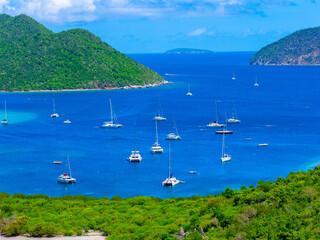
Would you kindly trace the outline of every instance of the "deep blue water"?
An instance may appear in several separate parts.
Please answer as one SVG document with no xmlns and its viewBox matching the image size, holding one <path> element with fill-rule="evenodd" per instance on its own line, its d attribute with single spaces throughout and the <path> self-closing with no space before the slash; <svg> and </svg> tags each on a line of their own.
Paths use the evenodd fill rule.
<svg viewBox="0 0 320 240">
<path fill-rule="evenodd" d="M 0 126 L 0 191 L 9 193 L 44 194 L 52 196 L 73 195 L 80 194 L 99 197 L 105 196 L 110 197 L 118 195 L 124 197 L 141 195 L 161 197 L 180 197 L 218 193 L 227 187 L 238 188 L 242 185 L 250 186 L 260 180 L 274 180 L 280 176 L 285 177 L 291 171 L 306 170 L 320 164 L 320 100 L 320 67 L 310 66 L 299 67 L 287 66 L 247 66 L 248 60 L 253 53 L 218 53 L 211 55 L 191 55 L 137 54 L 129 56 L 160 73 L 165 79 L 174 83 L 163 87 L 134 90 L 40 93 L 0 93 L 0 116 L 4 111 L 4 100 L 7 100 L 9 126 Z M 231 162 L 222 164 L 220 160 L 222 136 L 215 134 L 214 129 L 208 129 L 204 126 L 215 118 L 214 100 L 218 101 L 219 118 L 223 121 L 226 112 L 231 117 L 233 101 L 238 115 L 242 122 L 236 125 L 229 125 L 229 129 L 234 130 L 234 134 L 226 136 L 226 151 L 233 156 Z M 160 183 L 167 177 L 168 155 L 168 141 L 164 140 L 166 134 L 172 131 L 174 118 L 183 141 L 171 142 L 172 170 L 175 176 L 186 182 L 173 188 L 163 188 Z M 165 151 L 163 155 L 151 155 L 149 149 L 155 140 L 155 126 L 152 118 L 157 111 L 159 100 L 167 121 L 158 123 L 160 143 Z M 54 165 L 52 161 L 59 160 L 65 162 L 66 149 L 68 149 L 73 176 L 77 179 L 77 183 L 72 185 L 63 185 L 56 182 L 58 175 L 65 171 L 65 164 Z M 102 123 L 109 119 L 109 98 L 111 98 L 119 121 L 125 127 L 115 130 L 98 128 Z M 139 164 L 131 164 L 126 160 L 134 146 L 135 131 L 134 120 L 136 120 L 136 144 L 144 160 Z M 55 99 L 57 112 L 62 116 L 56 119 L 50 118 L 53 97 Z M 188 83 L 191 85 L 192 97 L 186 97 Z M 269 142 L 269 147 L 257 147 L 257 143 Z M 67 117 L 73 124 L 67 125 L 62 123 Z M 186 174 L 190 170 L 197 170 L 197 175 Z M 260 86 L 253 87 L 256 76 Z M 234 71 L 237 79 L 231 80 Z M 251 137 L 252 141 L 246 141 L 245 137 Z"/>
</svg>

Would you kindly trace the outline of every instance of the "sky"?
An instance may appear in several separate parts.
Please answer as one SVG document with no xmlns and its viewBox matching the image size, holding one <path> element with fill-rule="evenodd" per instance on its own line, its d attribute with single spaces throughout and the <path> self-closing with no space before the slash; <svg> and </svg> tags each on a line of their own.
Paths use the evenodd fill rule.
<svg viewBox="0 0 320 240">
<path fill-rule="evenodd" d="M 0 0 L 0 11 L 14 16 L 21 14 L 27 14 L 54 32 L 58 32 L 75 28 L 81 28 L 89 30 L 111 46 L 124 53 L 159 53 L 176 48 L 190 48 L 205 49 L 215 51 L 256 51 L 260 48 L 300 29 L 320 26 L 320 0 L 179 0 Z"/>
</svg>

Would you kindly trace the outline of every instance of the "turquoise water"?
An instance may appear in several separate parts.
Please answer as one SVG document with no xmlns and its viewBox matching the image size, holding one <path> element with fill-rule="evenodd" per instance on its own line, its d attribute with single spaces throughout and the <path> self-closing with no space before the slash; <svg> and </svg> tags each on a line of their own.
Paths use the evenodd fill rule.
<svg viewBox="0 0 320 240">
<path fill-rule="evenodd" d="M 44 194 L 55 196 L 80 194 L 99 197 L 105 196 L 110 197 L 118 195 L 124 197 L 143 195 L 161 197 L 179 197 L 220 193 L 226 187 L 238 188 L 242 185 L 251 185 L 260 180 L 274 180 L 280 176 L 285 177 L 290 171 L 305 170 L 312 168 L 320 162 L 319 94 L 320 88 L 320 67 L 266 66 L 248 66 L 247 63 L 252 53 L 219 53 L 212 55 L 179 56 L 159 54 L 138 54 L 129 56 L 155 70 L 167 80 L 175 83 L 157 88 L 105 91 L 41 93 L 0 93 L 0 114 L 3 114 L 5 99 L 7 103 L 9 126 L 0 126 L 0 162 L 1 192 L 32 194 Z M 230 162 L 222 164 L 220 160 L 222 136 L 214 134 L 214 129 L 208 129 L 204 126 L 215 119 L 214 100 L 218 102 L 219 119 L 223 120 L 226 114 L 231 117 L 233 102 L 242 123 L 228 126 L 235 134 L 226 136 L 226 151 L 233 156 Z M 167 177 L 168 165 L 168 142 L 163 139 L 172 130 L 174 118 L 183 141 L 171 141 L 172 170 L 175 176 L 186 182 L 173 188 L 163 188 L 160 183 Z M 157 111 L 159 100 L 167 121 L 159 123 L 159 141 L 164 150 L 163 155 L 151 155 L 149 149 L 155 140 L 155 127 L 152 118 Z M 65 164 L 54 165 L 53 161 L 59 160 L 65 162 L 66 149 L 68 149 L 73 176 L 77 179 L 77 183 L 72 185 L 63 185 L 56 182 L 58 176 L 67 169 Z M 111 98 L 119 121 L 125 126 L 121 129 L 103 129 L 99 128 L 103 122 L 109 120 L 109 98 Z M 134 146 L 134 137 L 137 136 L 136 146 L 144 158 L 140 164 L 130 164 L 126 160 Z M 61 118 L 51 119 L 53 97 L 55 98 L 56 108 Z M 186 97 L 188 84 L 191 84 L 192 97 Z M 257 143 L 269 142 L 269 147 L 257 147 Z M 73 122 L 69 126 L 62 123 L 67 118 Z M 253 84 L 257 76 L 260 86 L 255 88 Z M 199 174 L 193 175 L 187 174 L 191 170 L 195 170 Z M 231 80 L 234 71 L 237 79 Z M 252 141 L 246 141 L 245 137 L 251 137 Z M 136 131 L 133 125 L 136 119 Z"/>
</svg>

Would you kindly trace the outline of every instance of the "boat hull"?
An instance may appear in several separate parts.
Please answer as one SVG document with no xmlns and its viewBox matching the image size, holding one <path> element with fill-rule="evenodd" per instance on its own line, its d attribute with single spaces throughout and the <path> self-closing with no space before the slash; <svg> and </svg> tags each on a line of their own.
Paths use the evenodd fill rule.
<svg viewBox="0 0 320 240">
<path fill-rule="evenodd" d="M 233 134 L 233 131 L 216 131 L 216 134 Z"/>
<path fill-rule="evenodd" d="M 154 154 L 162 154 L 163 153 L 163 149 L 154 149 L 150 148 L 150 152 Z"/>
<path fill-rule="evenodd" d="M 120 124 L 105 124 L 107 125 L 102 125 L 101 128 L 105 128 L 114 129 L 120 128 L 124 127 Z"/>
<path fill-rule="evenodd" d="M 179 184 L 180 181 L 176 179 L 173 180 L 167 179 L 162 182 L 162 186 L 166 186 L 171 187 L 176 185 Z"/>
<path fill-rule="evenodd" d="M 59 117 L 59 114 L 55 113 L 51 115 L 51 118 L 55 118 Z"/>
</svg>

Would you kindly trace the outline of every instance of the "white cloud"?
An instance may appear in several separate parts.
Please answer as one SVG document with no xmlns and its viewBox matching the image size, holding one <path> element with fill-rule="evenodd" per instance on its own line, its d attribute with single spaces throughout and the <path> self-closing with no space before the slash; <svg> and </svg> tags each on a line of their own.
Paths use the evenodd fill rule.
<svg viewBox="0 0 320 240">
<path fill-rule="evenodd" d="M 0 11 L 15 15 L 24 13 L 39 20 L 57 22 L 90 21 L 101 18 L 124 16 L 149 17 L 164 17 L 168 16 L 189 17 L 216 16 L 236 15 L 245 14 L 255 14 L 264 15 L 263 11 L 268 8 L 273 8 L 279 6 L 293 6 L 295 0 L 0 0 Z"/>
<path fill-rule="evenodd" d="M 0 0 L 0 7 L 5 8 L 4 12 L 10 13 L 15 15 L 23 13 L 40 20 L 54 22 L 65 22 L 86 21 L 90 21 L 95 19 L 96 4 L 100 0 Z M 5 2 L 2 6 L 2 2 Z"/>
<path fill-rule="evenodd" d="M 194 31 L 189 32 L 189 34 L 187 35 L 192 36 L 198 36 L 203 35 L 206 31 L 206 29 L 204 28 L 197 28 L 199 29 L 195 29 Z"/>
<path fill-rule="evenodd" d="M 6 9 L 9 3 L 9 0 L 0 0 L 0 11 L 2 12 L 5 7 Z"/>
</svg>

